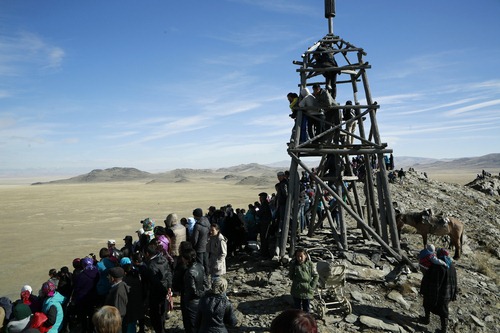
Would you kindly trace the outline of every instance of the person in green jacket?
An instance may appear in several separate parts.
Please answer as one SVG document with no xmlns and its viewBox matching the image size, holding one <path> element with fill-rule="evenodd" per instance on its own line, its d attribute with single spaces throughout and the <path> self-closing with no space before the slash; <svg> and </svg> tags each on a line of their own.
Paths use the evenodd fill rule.
<svg viewBox="0 0 500 333">
<path fill-rule="evenodd" d="M 317 286 L 319 277 L 315 265 L 310 259 L 305 249 L 300 248 L 295 251 L 294 258 L 291 262 L 289 268 L 289 277 L 292 281 L 291 294 L 294 300 L 294 308 L 307 312 L 310 312 L 310 301 L 314 296 L 314 292 Z"/>
</svg>

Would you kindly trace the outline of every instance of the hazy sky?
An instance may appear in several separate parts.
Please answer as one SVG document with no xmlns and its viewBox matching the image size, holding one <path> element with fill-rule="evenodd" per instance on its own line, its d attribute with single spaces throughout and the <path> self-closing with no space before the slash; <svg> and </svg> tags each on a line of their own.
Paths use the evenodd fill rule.
<svg viewBox="0 0 500 333">
<path fill-rule="evenodd" d="M 292 61 L 301 59 L 301 54 L 329 32 L 322 0 L 301 1 L 289 0 L 134 1 L 0 0 L 0 174 L 28 169 L 81 170 L 114 167 L 134 167 L 147 171 L 162 171 L 177 168 L 213 168 L 253 162 L 266 164 L 290 159 L 286 151 L 292 127 L 286 96 L 289 91 L 298 92 L 299 76 Z M 400 156 L 443 158 L 479 156 L 500 151 L 500 0 L 465 1 L 337 0 L 334 33 L 368 52 L 365 58 L 372 66 L 368 73 L 372 97 L 381 105 L 377 118 L 382 140 Z M 346 98 L 339 95 L 337 101 L 343 104 Z"/>
</svg>

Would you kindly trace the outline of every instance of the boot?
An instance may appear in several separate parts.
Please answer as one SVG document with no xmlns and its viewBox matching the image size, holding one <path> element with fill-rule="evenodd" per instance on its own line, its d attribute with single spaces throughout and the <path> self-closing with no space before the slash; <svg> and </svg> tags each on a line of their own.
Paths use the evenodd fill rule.
<svg viewBox="0 0 500 333">
<path fill-rule="evenodd" d="M 420 323 L 424 325 L 428 325 L 430 322 L 430 311 L 425 310 L 427 311 L 425 311 L 425 316 L 421 316 L 419 317 Z"/>
<path fill-rule="evenodd" d="M 436 331 L 438 333 L 447 333 L 448 319 L 449 318 L 441 317 L 440 316 L 441 324 L 441 329 Z"/>
</svg>

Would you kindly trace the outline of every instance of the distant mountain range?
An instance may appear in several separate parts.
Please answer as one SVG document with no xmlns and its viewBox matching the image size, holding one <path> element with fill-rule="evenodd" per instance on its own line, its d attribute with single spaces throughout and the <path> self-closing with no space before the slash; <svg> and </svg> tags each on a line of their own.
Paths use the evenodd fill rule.
<svg viewBox="0 0 500 333">
<path fill-rule="evenodd" d="M 494 153 L 478 157 L 467 157 L 455 159 L 440 159 L 424 158 L 400 156 L 400 157 L 395 156 L 395 162 L 396 168 L 402 167 L 405 168 L 412 167 L 416 169 L 423 170 L 471 170 L 479 172 L 484 169 L 500 169 L 500 153 Z"/>
<path fill-rule="evenodd" d="M 232 179 L 239 180 L 241 184 L 249 182 L 257 183 L 261 180 L 275 177 L 277 171 L 286 170 L 290 165 L 290 161 L 284 161 L 267 165 L 263 165 L 255 163 L 245 164 L 225 168 L 213 169 L 176 169 L 171 171 L 160 173 L 152 173 L 139 170 L 135 168 L 129 168 L 115 167 L 107 169 L 95 169 L 88 173 L 66 179 L 57 180 L 48 182 L 37 182 L 32 185 L 46 184 L 81 183 L 96 183 L 120 181 L 168 182 L 181 182 L 188 181 L 190 177 L 201 177 L 223 179 L 227 180 Z M 412 167 L 420 171 L 435 170 L 444 170 L 448 171 L 459 170 L 473 171 L 475 173 L 479 173 L 483 170 L 497 172 L 500 170 L 500 153 L 477 157 L 453 159 L 437 159 L 399 156 L 395 156 L 395 165 L 397 169 L 402 168 L 406 169 Z"/>
</svg>

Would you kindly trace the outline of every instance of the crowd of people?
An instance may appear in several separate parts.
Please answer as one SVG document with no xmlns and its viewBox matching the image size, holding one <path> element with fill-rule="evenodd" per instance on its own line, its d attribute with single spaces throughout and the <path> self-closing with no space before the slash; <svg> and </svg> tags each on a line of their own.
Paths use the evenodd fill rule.
<svg viewBox="0 0 500 333">
<path fill-rule="evenodd" d="M 259 201 L 248 205 L 248 210 L 233 207 L 229 204 L 216 209 L 213 205 L 204 213 L 201 208 L 194 209 L 190 218 L 180 218 L 174 213 L 168 215 L 160 226 L 153 218 L 145 218 L 136 232 L 136 238 L 126 234 L 120 247 L 112 238 L 97 253 L 75 258 L 71 263 L 72 269 L 67 266 L 49 269 L 49 277 L 37 291 L 29 285 L 22 286 L 19 299 L 13 301 L 5 297 L 0 297 L 0 324 L 2 332 L 101 332 L 145 332 L 149 326 L 156 333 L 165 332 L 164 323 L 174 309 L 173 296 L 180 296 L 180 309 L 185 332 L 226 332 L 226 326 L 238 325 L 232 304 L 226 294 L 228 282 L 224 277 L 226 273 L 226 256 L 233 256 L 240 251 L 250 251 L 264 259 L 271 259 L 275 254 L 276 239 L 283 222 L 284 207 L 288 193 L 288 173 L 278 172 L 277 192 L 269 196 L 265 191 L 258 195 Z M 298 254 L 294 266 L 298 273 L 303 268 L 311 265 Z M 299 309 L 306 301 L 299 296 L 294 298 Z M 292 282 L 303 277 L 303 273 L 295 276 L 291 273 Z M 285 332 L 278 327 L 274 325 L 276 332 Z"/>
</svg>

